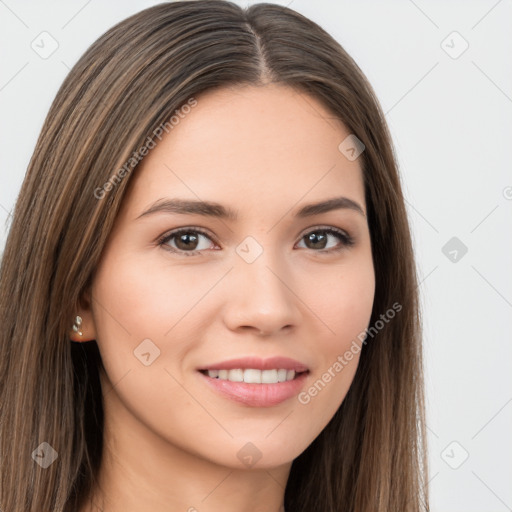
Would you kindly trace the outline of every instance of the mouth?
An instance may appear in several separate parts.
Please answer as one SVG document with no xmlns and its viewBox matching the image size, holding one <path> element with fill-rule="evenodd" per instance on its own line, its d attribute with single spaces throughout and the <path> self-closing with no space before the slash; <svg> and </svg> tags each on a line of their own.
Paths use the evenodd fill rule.
<svg viewBox="0 0 512 512">
<path fill-rule="evenodd" d="M 294 380 L 305 374 L 309 373 L 309 370 L 301 371 L 296 371 L 292 369 L 280 368 L 262 370 L 254 368 L 236 368 L 227 370 L 229 369 L 198 370 L 204 375 L 213 379 L 234 382 L 243 382 L 247 384 L 275 384 Z"/>
<path fill-rule="evenodd" d="M 204 383 L 221 396 L 244 405 L 254 407 L 268 407 L 275 406 L 290 399 L 299 393 L 305 385 L 307 377 L 310 373 L 310 369 L 304 364 L 292 359 L 283 357 L 275 357 L 267 359 L 252 357 L 247 357 L 218 363 L 197 369 Z"/>
</svg>

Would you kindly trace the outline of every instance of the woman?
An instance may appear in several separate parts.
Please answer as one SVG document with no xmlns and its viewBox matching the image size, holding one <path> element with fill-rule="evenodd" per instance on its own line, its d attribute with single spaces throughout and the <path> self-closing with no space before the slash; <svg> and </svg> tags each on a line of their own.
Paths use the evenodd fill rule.
<svg viewBox="0 0 512 512">
<path fill-rule="evenodd" d="M 130 17 L 109 30 L 90 47 L 65 79 L 46 119 L 17 202 L 1 268 L 1 468 L 0 509 L 11 511 L 249 511 L 428 511 L 427 476 L 421 338 L 416 272 L 406 211 L 390 137 L 378 101 L 360 69 L 335 40 L 314 23 L 290 9 L 272 4 L 256 4 L 245 10 L 227 1 L 201 0 L 159 4 Z"/>
</svg>

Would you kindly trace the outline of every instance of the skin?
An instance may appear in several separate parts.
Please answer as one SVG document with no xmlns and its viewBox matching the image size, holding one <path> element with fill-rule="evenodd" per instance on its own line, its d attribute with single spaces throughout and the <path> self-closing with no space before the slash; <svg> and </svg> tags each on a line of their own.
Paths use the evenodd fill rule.
<svg viewBox="0 0 512 512">
<path fill-rule="evenodd" d="M 71 333 L 73 341 L 97 340 L 106 371 L 101 377 L 105 403 L 105 451 L 97 488 L 91 500 L 105 511 L 263 512 L 283 510 L 284 492 L 292 462 L 318 436 L 340 406 L 352 382 L 359 360 L 359 352 L 308 404 L 299 403 L 297 395 L 273 407 L 252 407 L 227 399 L 208 387 L 196 369 L 212 363 L 245 356 L 288 356 L 306 364 L 310 371 L 302 390 L 308 390 L 348 348 L 369 323 L 374 298 L 375 280 L 360 158 L 350 162 L 337 147 L 351 132 L 313 97 L 281 85 L 227 88 L 197 96 L 198 104 L 146 156 L 134 174 L 80 314 L 83 319 L 83 336 Z M 237 222 L 201 216 L 161 212 L 136 218 L 154 202 L 163 197 L 215 201 L 240 212 Z M 300 206 L 338 196 L 345 196 L 360 204 L 364 214 L 350 209 L 339 209 L 300 219 L 293 216 Z M 177 236 L 166 244 L 182 253 L 171 253 L 156 240 L 173 229 L 196 226 L 209 233 L 189 248 L 201 253 L 189 257 Z M 324 245 L 308 244 L 307 233 L 323 234 L 320 228 L 335 227 L 353 236 L 354 246 L 344 248 L 340 239 L 330 233 Z M 248 235 L 255 239 L 264 252 L 250 264 L 235 251 Z M 161 355 L 146 367 L 133 352 L 147 338 L 159 348 Z M 249 468 L 237 455 L 251 441 L 262 457 Z M 323 254 L 318 251 L 338 247 L 342 250 Z"/>
</svg>

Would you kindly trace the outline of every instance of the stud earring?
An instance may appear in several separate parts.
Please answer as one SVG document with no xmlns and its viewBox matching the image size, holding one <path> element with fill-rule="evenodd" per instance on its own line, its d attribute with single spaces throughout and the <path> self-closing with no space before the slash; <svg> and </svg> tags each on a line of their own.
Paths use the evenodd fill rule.
<svg viewBox="0 0 512 512">
<path fill-rule="evenodd" d="M 72 328 L 73 328 L 73 331 L 78 333 L 79 336 L 82 336 L 83 334 L 81 330 L 82 323 L 82 319 L 81 317 L 77 315 L 75 319 L 75 321 Z"/>
</svg>

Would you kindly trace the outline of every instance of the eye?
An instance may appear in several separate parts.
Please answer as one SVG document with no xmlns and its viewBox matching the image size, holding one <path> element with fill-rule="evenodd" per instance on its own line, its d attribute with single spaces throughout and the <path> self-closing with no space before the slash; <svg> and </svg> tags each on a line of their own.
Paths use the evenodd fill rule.
<svg viewBox="0 0 512 512">
<path fill-rule="evenodd" d="M 354 245 L 354 239 L 347 233 L 332 227 L 316 227 L 301 238 L 301 241 L 306 240 L 306 248 L 321 249 L 314 252 L 327 253 L 333 253 Z M 341 243 L 337 247 L 325 248 L 329 237 L 336 237 Z"/>
<path fill-rule="evenodd" d="M 196 227 L 187 227 L 178 229 L 162 236 L 158 241 L 158 245 L 171 252 L 187 256 L 200 255 L 203 249 L 208 249 L 208 243 L 204 244 L 201 248 L 201 238 L 205 238 L 213 242 L 213 240 L 207 233 Z M 325 253 L 333 253 L 354 245 L 354 240 L 350 235 L 345 232 L 332 227 L 317 227 L 301 237 L 301 241 L 306 239 L 306 248 L 314 249 L 314 252 Z M 338 246 L 325 248 L 329 237 L 337 238 L 340 243 Z"/>
<path fill-rule="evenodd" d="M 198 228 L 191 227 L 189 228 L 182 228 L 165 235 L 158 241 L 158 245 L 163 247 L 167 250 L 189 256 L 203 252 L 198 249 L 201 245 L 199 241 L 201 237 L 211 239 L 207 234 Z M 175 246 L 170 245 L 169 242 L 174 241 L 175 238 Z"/>
</svg>

